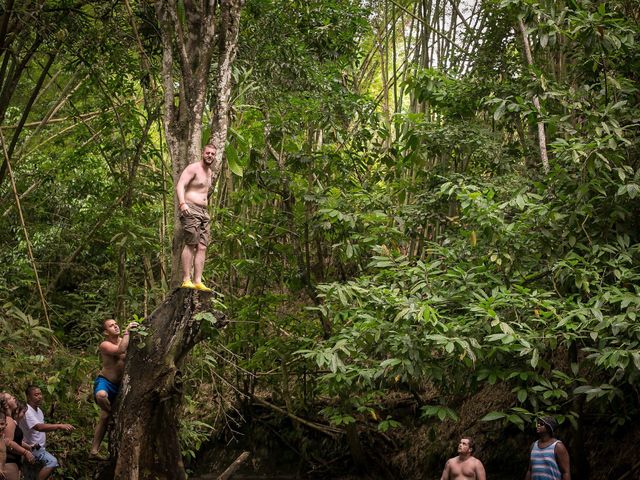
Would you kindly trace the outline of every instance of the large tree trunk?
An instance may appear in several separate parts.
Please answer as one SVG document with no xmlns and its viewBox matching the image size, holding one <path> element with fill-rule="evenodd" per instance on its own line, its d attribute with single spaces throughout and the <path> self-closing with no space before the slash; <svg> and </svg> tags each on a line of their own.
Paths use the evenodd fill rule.
<svg viewBox="0 0 640 480">
<path fill-rule="evenodd" d="M 166 140 L 172 163 L 172 174 L 175 185 L 181 173 L 188 164 L 199 160 L 201 149 L 202 124 L 211 60 L 215 44 L 216 18 L 216 8 L 215 1 L 211 0 L 204 2 L 184 2 L 184 15 L 180 15 L 178 3 L 174 0 L 163 0 L 156 3 L 157 15 L 161 32 L 163 48 L 162 73 L 164 92 L 164 123 Z M 172 255 L 173 259 L 171 283 L 173 288 L 179 284 L 180 273 L 180 255 L 183 244 L 183 233 L 180 227 L 178 205 L 174 201 L 174 232 L 172 246 Z"/>
<path fill-rule="evenodd" d="M 176 289 L 169 296 L 143 323 L 147 336 L 133 333 L 129 347 L 123 380 L 114 413 L 116 423 L 112 438 L 112 457 L 115 461 L 115 472 L 102 477 L 120 480 L 181 480 L 187 478 L 183 465 L 178 435 L 179 408 L 182 400 L 181 377 L 180 371 L 184 358 L 202 336 L 200 325 L 202 321 L 195 318 L 198 312 L 209 312 L 218 321 L 216 325 L 222 325 L 223 315 L 211 308 L 212 294 L 186 289 Z"/>
<path fill-rule="evenodd" d="M 156 479 L 179 480 L 186 479 L 178 436 L 178 411 L 182 398 L 180 368 L 186 355 L 200 339 L 200 322 L 193 317 L 197 312 L 210 310 L 209 303 L 211 295 L 188 289 L 175 289 L 144 323 L 148 330 L 148 336 L 133 335 L 129 348 L 121 390 L 114 413 L 115 425 L 111 440 L 111 471 L 100 472 L 102 477 L 120 480 Z M 202 2 L 161 0 L 155 4 L 163 44 L 162 73 L 164 92 L 164 123 L 167 145 L 172 161 L 174 183 L 188 164 L 201 159 L 202 129 L 210 70 L 215 46 L 219 47 L 216 105 L 213 113 L 211 141 L 217 148 L 218 156 L 212 169 L 215 181 L 221 167 L 229 119 L 231 83 L 231 66 L 235 56 L 239 27 L 239 16 L 244 0 L 206 0 Z M 180 275 L 180 257 L 183 234 L 178 218 L 178 204 L 174 201 L 174 232 L 172 250 L 172 286 L 178 286 Z M 213 311 L 214 317 L 222 321 L 222 314 Z"/>
<path fill-rule="evenodd" d="M 187 165 L 200 160 L 202 143 L 202 127 L 211 62 L 216 46 L 218 46 L 218 62 L 215 109 L 212 113 L 212 129 L 209 141 L 217 147 L 217 157 L 212 167 L 213 185 L 221 169 L 229 119 L 231 87 L 231 68 L 236 54 L 240 12 L 245 0 L 225 0 L 218 3 L 214 0 L 202 2 L 183 2 L 184 15 L 179 14 L 176 0 L 164 0 L 157 3 L 157 12 L 162 36 L 163 50 L 162 71 L 164 90 L 164 123 L 167 143 L 171 158 L 174 184 L 178 181 L 180 175 Z M 174 232 L 172 244 L 172 268 L 171 283 L 174 288 L 181 282 L 181 253 L 183 246 L 183 233 L 180 226 L 178 204 L 174 201 Z"/>
</svg>

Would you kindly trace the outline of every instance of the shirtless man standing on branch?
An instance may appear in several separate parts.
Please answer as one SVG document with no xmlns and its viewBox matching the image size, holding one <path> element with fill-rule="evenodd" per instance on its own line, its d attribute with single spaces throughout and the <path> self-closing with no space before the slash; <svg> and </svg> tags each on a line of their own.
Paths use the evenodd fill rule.
<svg viewBox="0 0 640 480">
<path fill-rule="evenodd" d="M 445 468 L 440 480 L 486 480 L 486 475 L 484 467 L 481 461 L 472 456 L 475 449 L 475 443 L 472 438 L 464 437 L 460 441 L 458 447 L 458 456 L 450 459 L 446 463 Z"/>
<path fill-rule="evenodd" d="M 183 171 L 176 186 L 176 192 L 179 205 L 181 223 L 184 231 L 185 245 L 181 254 L 182 270 L 182 288 L 190 288 L 205 291 L 212 291 L 202 283 L 202 278 L 207 248 L 210 238 L 210 218 L 208 212 L 208 193 L 212 183 L 212 166 L 216 158 L 216 147 L 209 144 L 204 147 L 201 161 L 188 165 Z M 193 281 L 190 273 L 193 268 Z"/>
<path fill-rule="evenodd" d="M 94 382 L 94 399 L 101 409 L 100 417 L 96 426 L 90 453 L 90 457 L 98 457 L 98 452 L 106 431 L 111 414 L 111 410 L 120 386 L 124 370 L 125 357 L 129 342 L 130 329 L 137 326 L 136 322 L 130 322 L 121 338 L 120 333 L 120 328 L 115 320 L 108 319 L 103 322 L 105 339 L 99 347 L 102 364 L 102 370 Z"/>
</svg>

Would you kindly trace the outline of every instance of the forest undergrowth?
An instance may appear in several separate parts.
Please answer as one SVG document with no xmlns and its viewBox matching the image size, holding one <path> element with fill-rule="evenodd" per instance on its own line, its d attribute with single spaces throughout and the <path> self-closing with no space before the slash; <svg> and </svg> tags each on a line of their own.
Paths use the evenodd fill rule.
<svg viewBox="0 0 640 480">
<path fill-rule="evenodd" d="M 436 478 L 462 435 L 474 435 L 488 471 L 509 478 L 523 477 L 538 415 L 554 415 L 571 455 L 574 478 L 596 480 L 638 479 L 640 465 L 632 452 L 640 439 L 640 140 L 638 12 L 634 1 L 479 1 L 458 12 L 435 1 L 293 1 L 285 11 L 276 0 L 246 1 L 233 80 L 231 123 L 224 166 L 211 197 L 212 239 L 205 270 L 231 322 L 195 347 L 181 374 L 183 398 L 180 436 L 186 463 L 197 473 L 224 468 L 242 448 L 253 451 L 248 468 L 266 472 L 278 467 L 293 475 L 326 478 L 360 474 L 381 478 Z M 0 388 L 19 396 L 30 382 L 43 386 L 46 419 L 78 426 L 70 435 L 51 434 L 51 446 L 64 466 L 63 478 L 84 479 L 95 469 L 86 456 L 98 410 L 91 397 L 91 383 L 99 368 L 97 352 L 103 318 L 115 317 L 121 324 L 147 317 L 171 289 L 172 173 L 159 114 L 161 48 L 148 2 L 132 2 L 133 10 L 107 2 L 59 13 L 58 6 L 33 15 L 26 6 L 16 7 L 15 56 L 2 57 L 13 69 L 15 84 L 0 82 L 0 122 L 10 147 L 0 172 L 0 326 Z M 15 172 L 5 173 L 8 158 Z"/>
</svg>

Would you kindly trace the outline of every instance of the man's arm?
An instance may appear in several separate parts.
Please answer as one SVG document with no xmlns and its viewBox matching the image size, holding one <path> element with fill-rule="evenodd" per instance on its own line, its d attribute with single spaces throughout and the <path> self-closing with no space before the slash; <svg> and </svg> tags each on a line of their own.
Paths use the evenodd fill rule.
<svg viewBox="0 0 640 480">
<path fill-rule="evenodd" d="M 562 474 L 562 480 L 571 480 L 570 467 L 570 459 L 569 454 L 566 448 L 562 442 L 558 442 L 555 447 L 555 454 L 558 465 Z"/>
<path fill-rule="evenodd" d="M 0 438 L 0 480 L 5 480 L 6 478 L 4 471 L 5 471 L 6 453 L 6 446 L 4 438 Z"/>
<path fill-rule="evenodd" d="M 19 455 L 26 458 L 29 463 L 33 463 L 34 458 L 30 451 L 23 446 L 15 442 L 15 430 L 16 426 L 15 422 L 11 421 L 7 422 L 7 426 L 5 430 L 5 435 L 4 439 L 5 449 L 9 451 L 14 452 Z"/>
<path fill-rule="evenodd" d="M 184 212 L 190 210 L 186 204 L 185 199 L 186 188 L 189 183 L 195 175 L 190 165 L 189 164 L 183 171 L 177 183 L 175 188 L 177 197 L 179 204 L 179 210 Z"/>
<path fill-rule="evenodd" d="M 486 473 L 483 465 L 481 461 L 476 459 L 475 468 L 476 480 L 486 480 Z"/>
<path fill-rule="evenodd" d="M 45 433 L 60 430 L 67 432 L 73 431 L 75 427 L 69 424 L 56 424 L 40 423 L 33 426 L 33 429 Z"/>
<path fill-rule="evenodd" d="M 450 470 L 450 460 L 448 460 L 445 465 L 445 467 L 440 480 L 449 480 Z"/>
<path fill-rule="evenodd" d="M 103 341 L 99 346 L 101 353 L 108 355 L 114 356 L 118 356 L 126 353 L 128 347 L 130 335 L 129 329 L 137 326 L 139 324 L 136 322 L 130 322 L 125 331 L 122 338 L 118 344 L 119 345 L 115 345 L 111 342 L 107 341 Z"/>
</svg>

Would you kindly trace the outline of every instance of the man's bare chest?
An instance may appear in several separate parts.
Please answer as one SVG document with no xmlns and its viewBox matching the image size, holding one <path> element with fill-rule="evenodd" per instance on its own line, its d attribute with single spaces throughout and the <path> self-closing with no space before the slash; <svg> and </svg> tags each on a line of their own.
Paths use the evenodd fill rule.
<svg viewBox="0 0 640 480">
<path fill-rule="evenodd" d="M 452 469 L 453 478 L 457 480 L 468 479 L 476 479 L 474 465 L 469 462 L 457 462 L 452 465 L 451 471 Z"/>
<path fill-rule="evenodd" d="M 124 362 L 126 354 L 120 353 L 113 355 L 109 354 L 101 353 L 102 362 L 104 367 L 108 367 L 112 366 L 117 365 Z"/>
<path fill-rule="evenodd" d="M 211 175 L 204 172 L 197 172 L 189 183 L 188 188 L 191 189 L 198 190 L 207 189 L 211 187 Z"/>
</svg>

